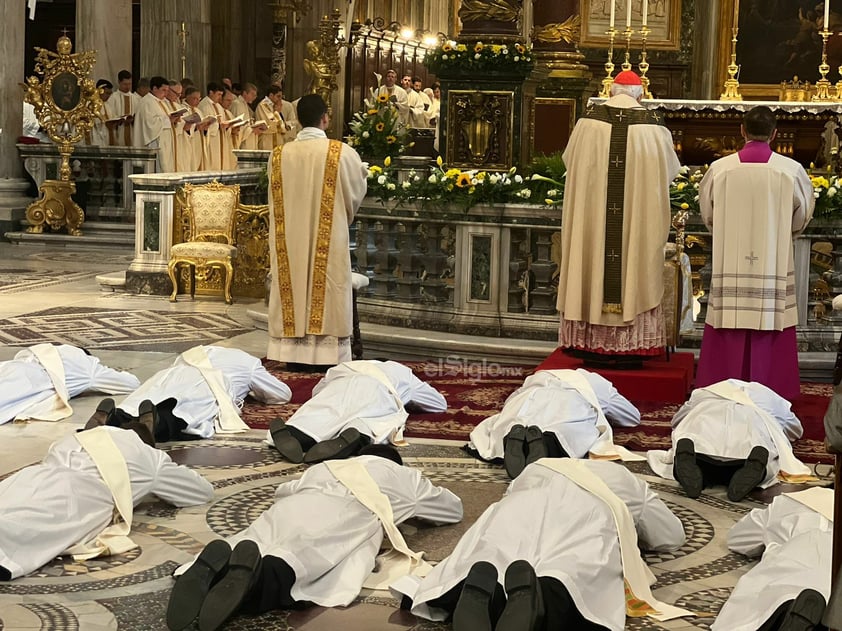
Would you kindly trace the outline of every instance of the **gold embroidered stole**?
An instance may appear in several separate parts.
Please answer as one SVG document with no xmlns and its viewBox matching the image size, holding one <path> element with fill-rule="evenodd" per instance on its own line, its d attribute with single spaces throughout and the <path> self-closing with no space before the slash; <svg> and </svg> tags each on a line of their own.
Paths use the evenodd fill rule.
<svg viewBox="0 0 842 631">
<path fill-rule="evenodd" d="M 124 120 L 123 125 L 125 146 L 132 146 L 132 126 L 128 122 Z M 123 94 L 124 102 L 124 108 L 123 117 L 133 114 L 131 104 L 132 106 L 132 100 L 130 94 Z"/>
</svg>

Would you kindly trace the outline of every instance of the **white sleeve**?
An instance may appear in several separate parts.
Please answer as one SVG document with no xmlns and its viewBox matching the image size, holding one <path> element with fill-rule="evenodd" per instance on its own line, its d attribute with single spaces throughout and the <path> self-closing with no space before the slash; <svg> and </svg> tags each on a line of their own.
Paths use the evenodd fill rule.
<svg viewBox="0 0 842 631">
<path fill-rule="evenodd" d="M 96 361 L 90 381 L 89 389 L 110 394 L 119 394 L 130 393 L 140 387 L 140 381 L 136 376 L 130 373 L 113 369 L 103 365 L 95 358 L 91 358 Z"/>
<path fill-rule="evenodd" d="M 790 442 L 801 438 L 803 434 L 803 427 L 800 421 L 791 410 L 791 404 L 767 387 L 761 384 L 752 382 L 747 385 L 747 393 L 758 407 L 772 415 L 781 427 Z"/>
<path fill-rule="evenodd" d="M 794 179 L 792 232 L 795 237 L 804 230 L 812 218 L 815 204 L 815 199 L 812 184 L 803 167 L 798 168 Z"/>
<path fill-rule="evenodd" d="M 463 508 L 461 499 L 449 490 L 434 485 L 417 470 L 408 470 L 415 478 L 415 488 L 414 492 L 416 505 L 414 516 L 431 522 L 435 524 L 446 524 L 460 522 L 463 516 Z"/>
<path fill-rule="evenodd" d="M 670 510 L 660 498 L 647 484 L 640 517 L 637 523 L 637 530 L 640 542 L 644 549 L 655 551 L 663 551 L 674 550 L 682 546 L 685 542 L 685 533 L 681 520 L 674 514 Z"/>
<path fill-rule="evenodd" d="M 291 398 L 291 389 L 284 383 L 271 374 L 262 365 L 255 369 L 252 373 L 250 384 L 251 391 L 255 398 L 266 404 L 275 405 L 288 403 Z"/>
<path fill-rule="evenodd" d="M 710 168 L 703 177 L 700 184 L 699 193 L 700 214 L 708 230 L 712 230 L 713 224 L 713 195 L 714 173 L 714 168 Z"/>
<path fill-rule="evenodd" d="M 412 390 L 410 394 L 410 401 L 421 408 L 426 412 L 445 412 L 447 409 L 447 403 L 445 397 L 437 390 L 425 382 L 412 375 L 411 380 Z"/>
<path fill-rule="evenodd" d="M 340 183 L 349 225 L 353 220 L 358 209 L 367 192 L 368 171 L 355 149 L 344 143 L 340 156 Z"/>
<path fill-rule="evenodd" d="M 770 515 L 770 507 L 754 509 L 734 525 L 728 533 L 727 542 L 729 550 L 751 557 L 760 556 L 765 548 L 765 540 L 764 536 Z"/>
<path fill-rule="evenodd" d="M 641 419 L 639 410 L 626 398 L 618 392 L 611 382 L 600 375 L 583 370 L 581 372 L 585 375 L 596 394 L 600 405 L 609 421 L 614 425 L 622 427 L 634 427 L 639 425 Z"/>
<path fill-rule="evenodd" d="M 196 472 L 184 466 L 175 464 L 165 452 L 159 451 L 157 474 L 152 492 L 161 499 L 177 506 L 191 506 L 205 503 L 213 499 L 214 495 L 213 485 Z"/>
</svg>

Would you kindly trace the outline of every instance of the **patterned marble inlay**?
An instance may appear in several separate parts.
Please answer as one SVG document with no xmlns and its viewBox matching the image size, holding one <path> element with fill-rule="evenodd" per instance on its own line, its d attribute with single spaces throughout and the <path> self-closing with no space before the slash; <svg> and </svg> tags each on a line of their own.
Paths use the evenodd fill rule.
<svg viewBox="0 0 842 631">
<path fill-rule="evenodd" d="M 97 591 L 138 585 L 169 576 L 180 564 L 168 561 L 152 568 L 123 576 L 99 581 L 72 583 L 20 583 L 16 582 L 6 583 L 0 583 L 0 595 L 11 594 L 58 594 Z"/>
<path fill-rule="evenodd" d="M 61 270 L 38 271 L 23 269 L 2 269 L 0 273 L 0 294 L 15 293 L 69 283 L 95 276 L 100 272 L 82 271 L 73 272 Z"/>
<path fill-rule="evenodd" d="M 271 484 L 250 489 L 230 496 L 213 504 L 208 510 L 206 517 L 207 522 L 212 531 L 221 537 L 229 537 L 246 528 L 266 510 L 273 504 L 275 490 L 278 484 Z"/>
<path fill-rule="evenodd" d="M 143 252 L 160 252 L 160 202 L 154 201 L 144 201 L 144 208 L 143 231 Z"/>
<path fill-rule="evenodd" d="M 83 561 L 75 561 L 69 556 L 58 557 L 27 577 L 32 578 L 50 578 L 72 576 L 81 576 L 115 568 L 131 562 L 139 557 L 142 551 L 139 547 L 122 554 L 105 556 Z"/>
<path fill-rule="evenodd" d="M 694 510 L 665 499 L 665 505 L 681 520 L 684 527 L 686 539 L 685 545 L 677 550 L 669 552 L 643 552 L 643 559 L 649 564 L 661 563 L 679 558 L 693 553 L 707 546 L 714 538 L 715 530 L 712 523 Z"/>
<path fill-rule="evenodd" d="M 45 631 L 78 631 L 80 628 L 78 621 L 72 611 L 63 605 L 52 603 L 35 603 L 23 604 L 22 602 L 21 606 L 36 614 L 42 621 L 41 629 Z"/>
</svg>

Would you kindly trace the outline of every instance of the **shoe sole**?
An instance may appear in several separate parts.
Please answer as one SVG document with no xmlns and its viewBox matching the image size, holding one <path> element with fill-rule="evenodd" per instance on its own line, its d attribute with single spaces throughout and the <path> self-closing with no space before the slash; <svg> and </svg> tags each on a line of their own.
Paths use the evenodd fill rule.
<svg viewBox="0 0 842 631">
<path fill-rule="evenodd" d="M 331 459 L 339 459 L 346 458 L 353 454 L 354 450 L 360 446 L 361 442 L 361 436 L 358 430 L 354 428 L 349 428 L 342 431 L 337 438 L 318 443 L 308 450 L 303 459 L 304 463 L 312 464 Z"/>
<path fill-rule="evenodd" d="M 238 609 L 254 584 L 261 564 L 261 556 L 257 544 L 249 540 L 244 540 L 236 545 L 230 556 L 228 570 L 225 575 L 208 593 L 199 613 L 198 624 L 200 631 L 217 631 Z"/>
<path fill-rule="evenodd" d="M 270 423 L 269 431 L 274 445 L 278 452 L 288 461 L 295 464 L 299 464 L 303 462 L 304 458 L 304 453 L 300 442 L 293 437 L 282 420 L 276 419 Z"/>
<path fill-rule="evenodd" d="M 811 631 L 816 628 L 823 616 L 826 606 L 826 601 L 820 593 L 811 589 L 805 589 L 799 593 L 786 615 L 778 631 Z"/>
<path fill-rule="evenodd" d="M 227 565 L 231 552 L 230 546 L 223 540 L 215 540 L 205 546 L 195 562 L 185 573 L 178 577 L 170 595 L 166 616 L 167 625 L 170 630 L 177 631 L 190 626 L 198 615 L 208 592 L 214 579 Z"/>
<path fill-rule="evenodd" d="M 743 467 L 736 471 L 729 482 L 727 492 L 728 499 L 733 502 L 738 502 L 745 498 L 751 491 L 761 483 L 766 476 L 766 468 L 768 460 L 768 451 L 763 448 L 754 447 L 751 451 Z M 765 459 L 761 454 L 765 452 Z M 762 453 L 757 451 L 762 449 Z"/>
<path fill-rule="evenodd" d="M 110 398 L 106 398 L 100 402 L 95 411 L 84 427 L 85 430 L 100 426 L 107 425 L 109 420 L 113 417 L 114 411 L 116 408 L 114 399 Z"/>
<path fill-rule="evenodd" d="M 529 426 L 526 431 L 526 453 L 525 464 L 528 465 L 542 458 L 548 457 L 548 454 L 542 430 L 536 426 Z"/>
<path fill-rule="evenodd" d="M 491 602 L 498 583 L 498 574 L 496 568 L 489 562 L 477 562 L 471 568 L 465 580 L 462 591 L 454 611 L 452 625 L 453 631 L 492 631 L 494 627 L 490 615 Z"/>
<path fill-rule="evenodd" d="M 521 425 L 514 425 L 510 431 L 504 445 L 504 468 L 511 479 L 515 479 L 522 472 L 526 465 L 525 445 L 526 435 L 526 428 Z"/>
<path fill-rule="evenodd" d="M 701 495 L 704 485 L 704 480 L 702 472 L 696 461 L 696 454 L 693 446 L 688 439 L 680 439 L 677 443 L 675 449 L 673 465 L 673 475 L 679 483 L 687 496 L 693 499 L 697 498 Z"/>
<path fill-rule="evenodd" d="M 505 585 L 507 597 L 507 602 L 502 614 L 495 627 L 496 631 L 530 631 L 538 628 L 543 619 L 543 600 L 540 586 L 532 566 L 527 561 L 515 561 L 507 569 L 505 577 Z"/>
<path fill-rule="evenodd" d="M 148 428 L 153 438 L 155 439 L 158 422 L 158 418 L 157 409 L 154 403 L 147 399 L 142 401 L 141 402 L 138 409 L 138 422 Z"/>
</svg>

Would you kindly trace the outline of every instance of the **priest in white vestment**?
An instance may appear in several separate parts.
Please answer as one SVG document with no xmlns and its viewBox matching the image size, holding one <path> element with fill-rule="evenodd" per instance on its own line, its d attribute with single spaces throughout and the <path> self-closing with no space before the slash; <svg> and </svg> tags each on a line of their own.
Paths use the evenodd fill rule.
<svg viewBox="0 0 842 631">
<path fill-rule="evenodd" d="M 269 246 L 272 278 L 268 310 L 269 343 L 266 357 L 280 361 L 316 365 L 333 365 L 351 359 L 350 339 L 352 331 L 352 285 L 348 226 L 352 222 L 367 189 L 367 170 L 356 151 L 347 144 L 327 138 L 325 131 L 329 125 L 327 106 L 319 95 L 305 95 L 298 103 L 298 117 L 304 128 L 293 142 L 283 144 L 274 151 L 267 168 L 270 175 L 269 199 L 270 215 Z"/>
<path fill-rule="evenodd" d="M 720 483 L 728 484 L 728 498 L 738 502 L 757 486 L 767 488 L 777 483 L 779 475 L 794 482 L 812 474 L 810 470 L 794 456 L 790 442 L 802 437 L 803 427 L 792 411 L 790 403 L 762 384 L 731 379 L 703 388 L 697 388 L 672 419 L 672 449 L 665 451 L 650 450 L 646 458 L 652 470 L 662 477 L 678 480 L 689 496 L 697 498 L 705 486 Z M 763 451 L 766 457 L 753 461 Z M 680 464 L 683 457 L 687 465 Z"/>
<path fill-rule="evenodd" d="M 188 158 L 188 171 L 192 172 L 205 170 L 204 166 L 206 162 L 207 144 L 205 133 L 212 122 L 215 124 L 216 120 L 203 122 L 204 117 L 198 106 L 201 99 L 201 94 L 198 88 L 188 87 L 184 92 L 184 103 L 188 110 L 185 116 L 195 122 L 185 126 L 184 133 Z"/>
<path fill-rule="evenodd" d="M 17 418 L 24 419 L 31 418 L 36 420 L 45 416 L 58 416 L 52 414 L 56 409 L 55 400 L 65 394 L 68 399 L 90 390 L 110 394 L 121 394 L 131 392 L 140 385 L 140 381 L 132 374 L 106 367 L 100 363 L 99 359 L 74 346 L 43 344 L 19 351 L 12 360 L 0 362 L 0 425 Z M 59 420 L 73 413 L 68 406 L 66 415 L 51 420 Z M 65 391 L 59 395 L 57 387 Z"/>
<path fill-rule="evenodd" d="M 258 142 L 260 150 L 271 150 L 287 142 L 294 140 L 300 127 L 296 110 L 289 101 L 283 100 L 283 89 L 277 85 L 271 86 L 267 95 L 258 105 L 256 111 L 256 121 L 262 121 L 267 125 L 267 130 L 261 134 Z"/>
<path fill-rule="evenodd" d="M 622 465 L 604 461 L 573 461 L 545 459 L 529 465 L 510 485 L 503 499 L 489 507 L 462 537 L 451 554 L 422 579 L 408 576 L 393 583 L 391 589 L 412 599 L 412 614 L 429 620 L 444 621 L 452 614 L 464 582 L 474 564 L 484 561 L 492 566 L 492 584 L 494 569 L 501 584 L 508 567 L 515 561 L 526 561 L 532 566 L 544 597 L 545 629 L 591 628 L 598 624 L 613 631 L 625 629 L 626 611 L 623 563 L 615 518 L 605 501 L 566 476 L 541 463 L 573 462 L 599 478 L 628 509 L 637 537 L 642 548 L 656 551 L 675 550 L 686 542 L 682 523 L 649 487 Z M 640 554 L 635 544 L 633 553 Z"/>
<path fill-rule="evenodd" d="M 135 146 L 158 149 L 157 164 L 158 172 L 167 173 L 174 172 L 176 168 L 175 159 L 175 147 L 173 127 L 178 121 L 180 116 L 173 113 L 166 98 L 169 91 L 168 80 L 163 77 L 158 76 L 150 78 L 150 91 L 141 99 L 136 117 L 134 133 Z"/>
<path fill-rule="evenodd" d="M 170 367 L 160 371 L 148 379 L 117 406 L 116 415 L 118 421 L 127 422 L 138 416 L 138 408 L 143 401 L 148 399 L 156 405 L 160 421 L 156 437 L 157 442 L 180 439 L 212 437 L 225 420 L 220 414 L 233 406 L 237 416 L 248 393 L 267 405 L 287 404 L 291 397 L 291 391 L 285 384 L 269 373 L 258 359 L 241 350 L 216 346 L 197 347 L 209 362 L 210 368 L 218 373 L 222 383 L 221 394 L 190 354 L 197 352 L 195 348 L 178 356 Z M 221 404 L 218 396 L 226 397 Z M 233 423 L 241 423 L 238 416 Z"/>
<path fill-rule="evenodd" d="M 223 118 L 220 124 L 223 141 L 222 158 L 222 166 L 223 170 L 236 170 L 237 166 L 237 158 L 234 153 L 234 149 L 239 147 L 240 137 L 245 126 L 238 121 L 236 123 L 232 122 L 235 117 L 232 112 L 228 109 L 235 99 L 234 94 L 230 90 L 226 90 L 221 100 L 220 104 L 223 109 Z"/>
<path fill-rule="evenodd" d="M 136 506 L 147 495 L 152 494 L 177 506 L 191 506 L 206 503 L 214 497 L 213 486 L 196 472 L 172 462 L 167 453 L 145 445 L 135 432 L 109 427 L 100 427 L 86 432 L 69 434 L 51 446 L 42 463 L 24 468 L 0 482 L 0 580 L 8 580 L 31 573 L 76 544 L 90 542 L 112 523 L 116 506 L 112 490 L 104 480 L 94 460 L 80 442 L 82 435 L 100 433 L 111 439 L 118 452 L 112 456 L 124 460 L 128 471 L 132 505 Z"/>
<path fill-rule="evenodd" d="M 168 618 L 172 629 L 189 625 L 203 603 L 231 599 L 231 593 L 236 591 L 229 616 L 236 610 L 253 614 L 307 602 L 324 607 L 348 606 L 355 600 L 376 566 L 375 562 L 384 540 L 384 527 L 376 514 L 332 472 L 327 463 L 311 466 L 299 479 L 281 484 L 276 491 L 274 504 L 243 531 L 226 540 L 236 553 L 243 542 L 255 542 L 262 557 L 262 571 L 251 591 L 241 582 L 222 584 L 203 597 L 214 576 L 196 565 L 191 578 L 188 564 L 176 570 L 177 581 L 170 599 Z M 401 458 L 393 448 L 379 445 L 365 448 L 372 453 L 341 463 L 361 465 L 373 488 L 390 508 L 393 524 L 400 524 L 411 518 L 419 518 L 437 525 L 460 522 L 463 515 L 461 499 L 448 490 L 434 485 L 417 470 L 403 466 Z"/>
<path fill-rule="evenodd" d="M 409 126 L 410 110 L 407 92 L 399 85 L 397 85 L 397 72 L 390 68 L 383 77 L 383 84 L 378 86 L 375 92 L 375 97 L 384 96 L 397 107 L 400 121 L 405 125 Z"/>
<path fill-rule="evenodd" d="M 425 101 L 426 97 L 413 89 L 412 75 L 404 75 L 401 81 L 401 86 L 404 90 L 407 96 L 407 102 L 408 110 L 406 123 L 409 127 L 418 128 L 428 128 L 428 123 L 426 115 Z"/>
<path fill-rule="evenodd" d="M 754 509 L 733 526 L 728 534 L 728 547 L 731 551 L 751 557 L 762 556 L 759 562 L 740 578 L 711 627 L 711 631 L 756 631 L 761 628 L 794 629 L 811 629 L 820 622 L 826 604 L 830 597 L 833 538 L 833 511 L 834 493 L 832 489 L 815 487 L 806 491 L 776 496 L 768 507 Z M 784 625 L 764 627 L 766 623 Z"/>
<path fill-rule="evenodd" d="M 415 376 L 410 368 L 394 361 L 359 360 L 345 362 L 328 370 L 325 376 L 313 389 L 311 398 L 300 407 L 285 424 L 287 429 L 301 445 L 303 451 L 307 451 L 313 444 L 334 439 L 348 429 L 354 429 L 373 443 L 400 443 L 408 414 L 403 406 L 411 404 L 423 412 L 441 413 L 447 411 L 447 403 L 442 394 Z M 270 430 L 266 440 L 270 444 L 277 443 Z"/>
<path fill-rule="evenodd" d="M 250 108 L 257 95 L 257 89 L 255 85 L 250 83 L 244 83 L 242 93 L 233 100 L 229 109 L 231 113 L 234 117 L 240 116 L 248 123 L 242 127 L 239 136 L 239 146 L 234 148 L 245 150 L 257 150 L 261 127 L 254 126 L 255 118 L 255 112 Z"/>
<path fill-rule="evenodd" d="M 219 84 L 212 82 L 207 85 L 207 96 L 200 101 L 198 108 L 203 117 L 215 117 L 205 132 L 206 140 L 206 159 L 203 171 L 223 171 L 223 157 L 225 150 L 225 135 L 221 123 L 225 118 L 224 111 L 220 103 L 224 90 Z"/>
<path fill-rule="evenodd" d="M 576 351 L 587 359 L 608 360 L 628 354 L 637 358 L 661 354 L 666 343 L 662 309 L 664 250 L 669 234 L 670 216 L 669 188 L 680 167 L 670 131 L 662 124 L 660 116 L 641 107 L 639 103 L 642 93 L 639 77 L 633 71 L 623 71 L 617 75 L 612 86 L 612 97 L 603 104 L 592 108 L 577 122 L 563 156 L 567 170 L 562 223 L 562 252 L 557 305 L 561 315 L 559 347 Z"/>
<path fill-rule="evenodd" d="M 812 217 L 815 202 L 811 181 L 800 163 L 772 151 L 770 145 L 776 138 L 775 114 L 767 106 L 757 106 L 745 115 L 741 130 L 746 142 L 743 150 L 714 162 L 701 181 L 699 192 L 702 218 L 713 235 L 712 275 L 704 332 L 696 377 L 696 386 L 704 386 L 729 378 L 735 378 L 762 383 L 791 401 L 800 394 L 796 329 L 798 318 L 795 290 L 794 252 L 793 238 L 804 230 Z"/>
<path fill-rule="evenodd" d="M 504 458 L 507 470 L 513 478 L 527 464 L 542 457 L 560 457 L 587 458 L 593 447 L 599 443 L 609 447 L 613 446 L 611 423 L 623 427 L 634 427 L 640 424 L 640 414 L 636 407 L 618 392 L 611 382 L 597 374 L 583 369 L 571 370 L 541 370 L 528 377 L 520 388 L 508 397 L 501 412 L 484 420 L 471 431 L 469 448 L 474 450 L 485 460 Z M 535 427 L 539 430 L 534 437 L 513 437 L 513 428 L 518 426 L 522 429 Z M 512 453 L 512 447 L 530 447 L 527 453 Z M 544 433 L 550 433 L 558 443 L 553 444 Z M 540 443 L 534 450 L 533 441 Z M 509 471 L 513 466 L 517 471 Z"/>
<path fill-rule="evenodd" d="M 133 139 L 135 117 L 140 104 L 141 96 L 131 91 L 132 87 L 132 74 L 126 70 L 121 70 L 118 74 L 118 91 L 109 98 L 106 107 L 105 115 L 109 122 L 109 127 L 113 134 L 114 146 L 135 146 Z"/>
<path fill-rule="evenodd" d="M 167 97 L 166 101 L 172 113 L 180 111 L 182 115 L 172 127 L 175 168 L 177 172 L 188 172 L 193 171 L 193 157 L 189 141 L 189 137 L 186 131 L 193 127 L 184 121 L 184 116 L 191 110 L 188 106 L 182 103 L 183 88 L 180 82 L 170 81 L 168 85 Z"/>
</svg>

